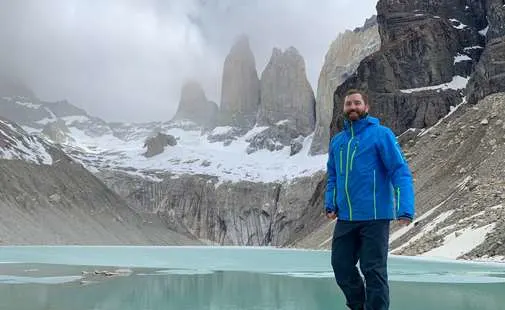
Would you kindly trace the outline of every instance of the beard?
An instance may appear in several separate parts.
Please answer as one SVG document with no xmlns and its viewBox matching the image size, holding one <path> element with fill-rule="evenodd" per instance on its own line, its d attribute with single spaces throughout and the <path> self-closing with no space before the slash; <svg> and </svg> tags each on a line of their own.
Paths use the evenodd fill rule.
<svg viewBox="0 0 505 310">
<path fill-rule="evenodd" d="M 346 118 L 352 121 L 358 120 L 366 116 L 368 112 L 355 110 L 351 110 L 347 112 L 344 115 Z"/>
</svg>

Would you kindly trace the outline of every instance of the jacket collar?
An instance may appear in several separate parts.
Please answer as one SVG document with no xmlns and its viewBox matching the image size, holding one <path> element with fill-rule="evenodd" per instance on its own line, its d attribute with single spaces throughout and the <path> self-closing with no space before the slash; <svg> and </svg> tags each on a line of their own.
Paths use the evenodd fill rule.
<svg viewBox="0 0 505 310">
<path fill-rule="evenodd" d="M 375 125 L 380 123 L 379 119 L 368 115 L 356 121 L 352 121 L 348 119 L 344 119 L 344 130 L 348 133 L 352 135 L 356 135 L 369 125 Z"/>
</svg>

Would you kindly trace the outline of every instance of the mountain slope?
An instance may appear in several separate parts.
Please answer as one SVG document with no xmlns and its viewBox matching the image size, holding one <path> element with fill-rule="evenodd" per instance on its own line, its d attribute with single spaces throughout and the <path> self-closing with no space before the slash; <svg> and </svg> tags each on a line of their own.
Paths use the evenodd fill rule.
<svg viewBox="0 0 505 310">
<path fill-rule="evenodd" d="M 5 244 L 189 244 L 198 242 L 166 229 L 163 223 L 152 219 L 145 221 L 126 204 L 120 197 L 109 189 L 86 169 L 46 141 L 38 137 L 29 135 L 16 125 L 6 120 L 0 120 L 0 199 L 0 243 Z"/>
<path fill-rule="evenodd" d="M 398 231 L 392 239 L 392 253 L 454 257 L 505 256 L 504 236 L 505 210 L 505 93 L 498 93 L 486 97 L 474 106 L 465 105 L 431 129 L 422 133 L 418 140 L 412 147 L 406 146 L 405 150 L 416 177 L 417 205 L 420 216 L 417 220 L 417 225 Z M 466 245 L 468 252 L 461 249 L 454 249 L 454 245 L 465 240 L 469 238 Z"/>
</svg>

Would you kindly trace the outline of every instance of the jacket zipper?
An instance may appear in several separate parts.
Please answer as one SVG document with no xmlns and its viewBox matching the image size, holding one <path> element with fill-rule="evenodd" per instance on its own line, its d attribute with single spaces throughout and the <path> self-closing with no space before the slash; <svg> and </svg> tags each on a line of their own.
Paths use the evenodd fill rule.
<svg viewBox="0 0 505 310">
<path fill-rule="evenodd" d="M 347 146 L 346 165 L 346 169 L 345 186 L 345 190 L 347 198 L 347 200 L 349 208 L 349 218 L 351 222 L 352 220 L 352 206 L 348 189 L 349 168 L 349 164 L 350 148 L 351 143 L 354 138 L 354 131 L 352 126 L 352 122 L 350 123 L 351 131 L 351 138 L 348 143 Z"/>
<path fill-rule="evenodd" d="M 400 189 L 401 188 L 397 187 L 397 216 L 400 210 Z"/>
<path fill-rule="evenodd" d="M 373 171 L 373 209 L 374 219 L 377 219 L 377 202 L 375 196 L 376 189 L 375 176 L 375 168 Z"/>
<path fill-rule="evenodd" d="M 343 147 L 341 144 L 340 149 L 340 174 L 343 175 Z"/>
<path fill-rule="evenodd" d="M 355 154 L 357 149 L 357 144 L 355 144 L 353 152 L 351 156 L 350 169 L 351 172 L 353 168 L 353 163 Z"/>
</svg>

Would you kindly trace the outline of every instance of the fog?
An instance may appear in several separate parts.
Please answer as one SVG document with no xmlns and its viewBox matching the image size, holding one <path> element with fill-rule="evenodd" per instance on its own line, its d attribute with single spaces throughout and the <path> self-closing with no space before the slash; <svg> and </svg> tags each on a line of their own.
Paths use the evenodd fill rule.
<svg viewBox="0 0 505 310">
<path fill-rule="evenodd" d="M 19 77 L 43 100 L 68 100 L 93 115 L 111 121 L 146 121 L 171 119 L 176 110 L 182 85 L 186 79 L 195 79 L 202 84 L 208 98 L 219 104 L 223 62 L 235 38 L 243 33 L 249 36 L 259 75 L 268 61 L 274 47 L 285 49 L 290 46 L 296 47 L 305 59 L 308 77 L 315 92 L 318 78 L 328 48 L 339 32 L 361 26 L 367 18 L 376 13 L 375 9 L 376 1 L 366 0 L 355 1 L 335 0 L 174 0 L 170 1 L 150 0 L 0 0 L 0 69 L 2 74 Z"/>
</svg>

